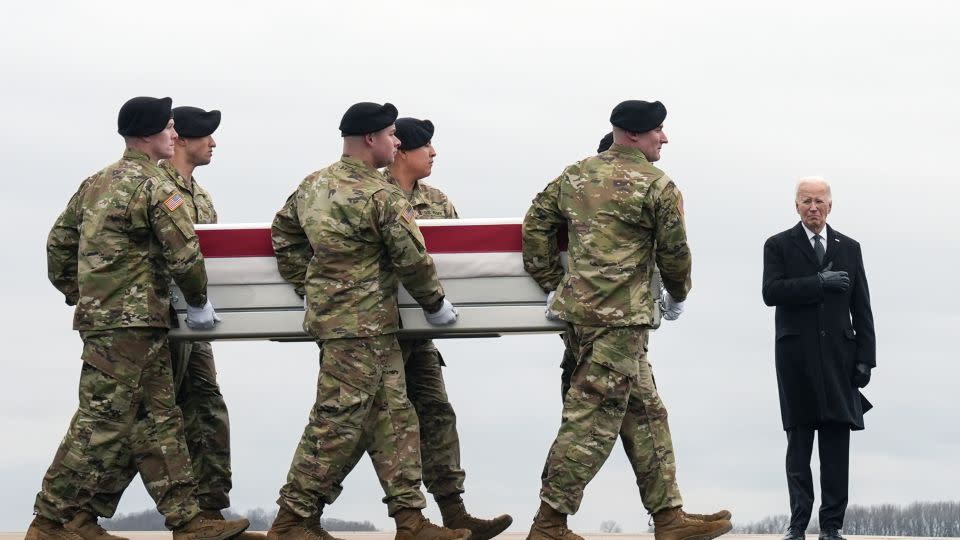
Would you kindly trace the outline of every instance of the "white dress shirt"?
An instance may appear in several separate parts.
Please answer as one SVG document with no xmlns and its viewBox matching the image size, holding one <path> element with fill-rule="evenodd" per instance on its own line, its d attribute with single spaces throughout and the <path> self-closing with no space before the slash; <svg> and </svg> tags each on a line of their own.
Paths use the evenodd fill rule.
<svg viewBox="0 0 960 540">
<path fill-rule="evenodd" d="M 801 223 L 803 228 L 807 235 L 811 246 L 815 249 L 815 242 L 814 237 L 817 233 L 812 232 L 806 225 Z M 823 230 L 820 234 L 822 242 L 825 252 L 827 247 L 827 233 L 828 229 L 825 223 Z"/>
</svg>

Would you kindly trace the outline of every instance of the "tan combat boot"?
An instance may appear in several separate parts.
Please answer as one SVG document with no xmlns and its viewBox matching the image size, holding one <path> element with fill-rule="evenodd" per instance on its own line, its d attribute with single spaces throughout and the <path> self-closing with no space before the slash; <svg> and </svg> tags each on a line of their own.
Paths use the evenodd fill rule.
<svg viewBox="0 0 960 540">
<path fill-rule="evenodd" d="M 226 520 L 222 519 L 218 520 L 205 518 L 199 514 L 186 524 L 174 530 L 172 535 L 174 540 L 226 540 L 231 539 L 244 531 L 249 525 L 249 521 L 244 518 L 233 520 Z"/>
<path fill-rule="evenodd" d="M 265 540 L 267 536 L 263 533 L 244 531 L 235 537 L 235 540 Z M 225 518 L 220 510 L 201 510 L 200 516 L 206 519 L 217 521 L 223 521 Z"/>
<path fill-rule="evenodd" d="M 279 540 L 288 536 L 292 529 L 297 528 L 305 519 L 296 514 L 283 505 L 280 505 L 277 515 L 275 519 L 267 533 L 267 540 Z"/>
<path fill-rule="evenodd" d="M 730 521 L 732 517 L 732 513 L 725 509 L 711 514 L 703 514 L 685 513 L 687 517 L 697 520 L 707 522 L 726 520 Z"/>
<path fill-rule="evenodd" d="M 66 529 L 62 524 L 38 515 L 34 517 L 26 532 L 24 540 L 83 540 L 80 536 L 73 532 Z"/>
<path fill-rule="evenodd" d="M 394 540 L 471 540 L 471 531 L 464 529 L 451 529 L 432 524 L 429 520 L 425 518 L 420 510 L 407 508 L 397 511 L 394 515 L 397 531 Z"/>
<path fill-rule="evenodd" d="M 498 535 L 510 526 L 513 520 L 511 516 L 504 514 L 488 520 L 475 518 L 467 512 L 460 494 L 455 494 L 436 499 L 442 516 L 444 526 L 450 529 L 468 529 L 471 533 L 470 540 L 488 540 Z"/>
<path fill-rule="evenodd" d="M 80 512 L 70 521 L 64 524 L 64 528 L 75 533 L 85 540 L 129 540 L 128 538 L 112 535 L 99 525 L 97 516 L 88 512 Z"/>
<path fill-rule="evenodd" d="M 545 502 L 541 502 L 540 507 L 535 517 L 530 531 L 526 540 L 582 540 L 584 539 L 567 528 L 567 515 L 555 510 Z"/>
<path fill-rule="evenodd" d="M 693 519 L 683 512 L 681 508 L 673 508 L 659 511 L 653 515 L 655 540 L 710 540 L 730 531 L 732 526 L 728 520 L 704 521 Z"/>
<path fill-rule="evenodd" d="M 319 517 L 304 518 L 294 513 L 285 506 L 281 505 L 276 518 L 266 536 L 266 540 L 342 540 L 332 536 L 321 527 Z"/>
</svg>

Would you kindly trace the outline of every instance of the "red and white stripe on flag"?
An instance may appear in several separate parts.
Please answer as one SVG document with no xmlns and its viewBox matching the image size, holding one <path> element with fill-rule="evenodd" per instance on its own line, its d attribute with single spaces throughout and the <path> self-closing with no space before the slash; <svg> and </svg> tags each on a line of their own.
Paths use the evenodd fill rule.
<svg viewBox="0 0 960 540">
<path fill-rule="evenodd" d="M 466 220 L 423 220 L 418 223 L 441 279 L 513 276 L 526 276 L 522 260 L 522 227 L 520 219 L 470 219 Z M 207 260 L 207 267 L 210 283 L 223 285 L 236 284 L 283 283 L 276 266 L 268 224 L 251 224 L 229 225 L 197 225 L 202 252 Z M 559 231 L 558 238 L 562 250 L 566 248 L 566 231 Z"/>
<path fill-rule="evenodd" d="M 460 220 L 429 220 L 417 221 L 424 238 L 427 249 L 431 254 L 508 253 L 522 251 L 521 224 L 520 219 L 464 219 Z M 243 224 L 239 225 L 198 225 L 197 230 L 203 255 L 208 258 L 268 257 L 274 256 L 270 234 L 270 226 L 266 224 Z M 566 235 L 562 232 L 559 236 L 562 249 L 566 248 Z"/>
</svg>

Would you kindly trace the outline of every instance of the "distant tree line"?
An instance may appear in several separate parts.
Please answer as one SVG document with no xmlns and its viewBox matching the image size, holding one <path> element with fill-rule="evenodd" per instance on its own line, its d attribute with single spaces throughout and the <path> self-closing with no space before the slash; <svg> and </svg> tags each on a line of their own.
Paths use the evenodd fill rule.
<svg viewBox="0 0 960 540">
<path fill-rule="evenodd" d="M 600 529 L 601 532 L 606 534 L 615 533 L 622 533 L 622 528 L 616 521 L 612 520 L 606 520 L 601 522 Z"/>
<path fill-rule="evenodd" d="M 892 536 L 933 537 L 960 537 L 960 501 L 956 502 L 916 502 L 906 506 L 887 504 L 868 506 L 851 505 L 846 512 L 842 533 L 853 535 Z M 789 515 L 776 515 L 766 517 L 757 522 L 734 526 L 733 532 L 741 534 L 782 534 L 789 525 Z M 813 534 L 820 533 L 815 511 L 807 532 Z"/>
<path fill-rule="evenodd" d="M 116 531 L 146 531 L 165 530 L 164 517 L 155 508 L 127 514 L 120 514 L 111 519 L 101 519 L 101 525 L 106 529 Z M 250 522 L 249 530 L 256 531 L 265 531 L 269 529 L 275 518 L 277 513 L 276 509 L 269 511 L 262 508 L 248 510 L 243 515 L 227 510 L 222 513 L 228 519 L 235 519 L 241 517 L 247 518 Z M 321 524 L 327 531 L 358 531 L 373 532 L 377 530 L 371 522 L 367 521 L 362 522 L 341 520 L 334 518 L 321 518 Z"/>
</svg>

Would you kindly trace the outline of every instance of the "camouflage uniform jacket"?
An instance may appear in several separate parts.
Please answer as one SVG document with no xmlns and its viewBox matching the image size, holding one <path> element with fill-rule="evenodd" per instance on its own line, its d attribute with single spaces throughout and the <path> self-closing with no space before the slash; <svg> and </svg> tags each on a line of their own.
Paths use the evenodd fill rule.
<svg viewBox="0 0 960 540">
<path fill-rule="evenodd" d="M 272 226 L 272 240 L 280 273 L 308 302 L 304 324 L 304 330 L 318 340 L 353 337 L 365 337 L 395 333 L 399 326 L 397 295 L 399 283 L 423 306 L 429 309 L 438 308 L 444 296 L 432 258 L 427 254 L 422 235 L 414 220 L 415 212 L 399 190 L 383 181 L 382 175 L 359 160 L 344 155 L 341 160 L 306 177 L 275 217 Z"/>
<path fill-rule="evenodd" d="M 170 175 L 185 198 L 183 205 L 187 210 L 195 224 L 212 224 L 217 223 L 218 219 L 210 194 L 194 178 L 188 183 L 170 162 L 164 160 L 159 162 L 160 168 Z"/>
<path fill-rule="evenodd" d="M 401 189 L 398 182 L 387 169 L 384 173 L 385 180 L 396 187 L 403 193 L 414 208 L 418 219 L 458 219 L 459 217 L 454 206 L 447 196 L 440 190 L 421 181 L 416 182 L 412 191 L 407 193 Z M 405 339 L 400 342 L 405 362 L 410 352 L 431 351 L 438 350 L 431 339 L 415 339 L 411 340 Z"/>
<path fill-rule="evenodd" d="M 403 192 L 407 199 L 414 208 L 418 219 L 458 219 L 459 217 L 454 206 L 447 196 L 440 190 L 421 181 L 417 181 L 411 193 Z M 383 173 L 386 181 L 400 189 L 399 183 L 390 174 L 388 170 Z"/>
<path fill-rule="evenodd" d="M 169 283 L 172 275 L 190 305 L 199 306 L 206 302 L 206 275 L 204 263 L 190 217 L 183 205 L 184 198 L 175 185 L 146 154 L 128 148 L 119 162 L 112 164 L 85 180 L 56 221 L 48 237 L 47 248 L 48 274 L 50 281 L 64 294 L 69 305 L 75 305 L 74 328 L 78 330 L 103 330 L 127 327 L 169 327 Z"/>
<path fill-rule="evenodd" d="M 665 288 L 678 300 L 685 300 L 690 287 L 691 257 L 686 237 L 681 194 L 672 180 L 647 160 L 639 150 L 615 144 L 610 150 L 571 165 L 536 196 L 523 222 L 523 256 L 525 268 L 545 291 L 558 290 L 550 310 L 567 322 L 590 326 L 627 326 L 652 324 L 654 309 L 650 285 L 656 260 Z M 565 224 L 568 231 L 568 271 L 563 273 L 556 235 Z"/>
</svg>

